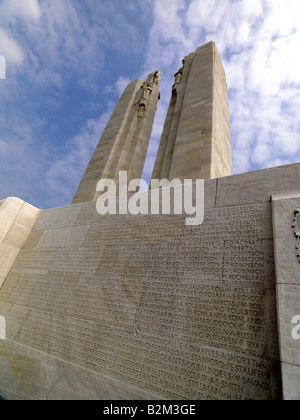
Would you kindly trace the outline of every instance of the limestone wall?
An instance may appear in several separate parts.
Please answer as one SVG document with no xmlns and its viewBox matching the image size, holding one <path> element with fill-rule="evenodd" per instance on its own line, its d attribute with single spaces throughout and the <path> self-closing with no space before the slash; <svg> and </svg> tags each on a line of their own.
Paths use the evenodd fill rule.
<svg viewBox="0 0 300 420">
<path fill-rule="evenodd" d="M 0 289 L 22 247 L 29 236 L 38 214 L 39 210 L 17 198 L 7 198 L 7 199 L 0 201 Z"/>
<path fill-rule="evenodd" d="M 299 189 L 300 164 L 205 181 L 205 222 L 199 226 L 186 226 L 184 215 L 120 216 L 98 216 L 95 201 L 41 212 L 33 230 L 18 255 L 0 291 L 0 314 L 6 318 L 6 340 L 0 340 L 0 396 L 13 399 L 156 399 L 281 399 L 282 391 L 277 319 L 276 287 L 271 196 Z M 296 383 L 292 392 L 286 391 L 285 398 L 298 396 L 299 387 Z"/>
</svg>

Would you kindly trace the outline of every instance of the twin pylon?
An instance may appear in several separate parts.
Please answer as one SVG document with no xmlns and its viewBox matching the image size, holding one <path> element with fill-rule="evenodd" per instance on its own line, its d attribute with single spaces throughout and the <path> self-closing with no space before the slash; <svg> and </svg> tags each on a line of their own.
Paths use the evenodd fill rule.
<svg viewBox="0 0 300 420">
<path fill-rule="evenodd" d="M 152 175 L 154 179 L 208 179 L 231 175 L 232 169 L 228 92 L 225 74 L 221 60 L 214 42 L 209 42 L 184 58 L 181 68 L 176 72 L 169 106 Z M 160 79 L 160 71 L 156 70 L 144 80 L 138 79 L 127 86 L 114 111 L 98 144 L 74 197 L 72 204 L 97 200 L 99 193 L 96 192 L 96 185 L 99 180 L 109 178 L 117 184 L 120 171 L 127 171 L 128 181 L 141 178 L 146 157 L 157 105 L 160 95 L 159 85 Z"/>
</svg>

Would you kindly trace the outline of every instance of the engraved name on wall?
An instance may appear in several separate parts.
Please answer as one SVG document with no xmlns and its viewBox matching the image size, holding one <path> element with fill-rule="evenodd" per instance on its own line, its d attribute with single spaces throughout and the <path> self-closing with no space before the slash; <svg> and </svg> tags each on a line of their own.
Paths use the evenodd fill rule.
<svg viewBox="0 0 300 420">
<path fill-rule="evenodd" d="M 0 293 L 0 300 L 4 300 L 29 309 L 22 325 L 15 325 L 15 340 L 30 347 L 164 398 L 173 399 L 270 399 L 274 395 L 273 364 L 277 349 L 276 326 L 273 321 L 275 310 L 273 271 L 267 266 L 272 263 L 272 241 L 264 236 L 264 223 L 272 215 L 265 205 L 258 204 L 231 208 L 207 210 L 203 225 L 186 228 L 183 216 L 105 217 L 97 222 L 86 225 L 44 231 L 34 247 L 21 252 L 19 262 L 24 268 L 12 294 L 4 286 Z M 42 269 L 34 270 L 31 261 L 39 258 Z"/>
</svg>

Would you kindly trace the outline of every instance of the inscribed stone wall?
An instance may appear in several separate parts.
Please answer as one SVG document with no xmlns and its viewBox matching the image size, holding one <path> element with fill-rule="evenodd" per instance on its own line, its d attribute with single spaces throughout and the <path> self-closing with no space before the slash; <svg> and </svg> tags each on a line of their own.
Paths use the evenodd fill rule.
<svg viewBox="0 0 300 420">
<path fill-rule="evenodd" d="M 231 207 L 214 207 L 222 193 L 215 180 L 205 182 L 207 194 L 205 220 L 203 225 L 186 227 L 184 216 L 99 216 L 96 212 L 96 203 L 88 203 L 42 212 L 32 233 L 19 255 L 0 292 L 0 313 L 5 316 L 7 324 L 7 341 L 0 341 L 0 390 L 3 396 L 14 398 L 61 398 L 97 394 L 97 398 L 119 398 L 208 399 L 276 399 L 281 397 L 281 387 L 277 330 L 274 261 L 271 215 L 271 203 L 264 199 L 254 203 L 244 203 Z M 18 375 L 26 371 L 25 361 L 20 356 L 21 348 L 27 356 L 30 348 L 30 363 L 39 364 L 43 373 L 39 390 L 34 383 L 36 376 L 15 389 L 10 388 L 16 373 L 8 370 L 7 366 L 17 366 Z M 258 189 L 263 185 L 264 175 L 256 177 Z"/>
</svg>

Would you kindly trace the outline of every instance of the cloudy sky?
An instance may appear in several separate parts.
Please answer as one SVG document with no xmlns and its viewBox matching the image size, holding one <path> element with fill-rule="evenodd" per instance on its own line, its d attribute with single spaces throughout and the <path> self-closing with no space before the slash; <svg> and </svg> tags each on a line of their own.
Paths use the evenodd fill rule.
<svg viewBox="0 0 300 420">
<path fill-rule="evenodd" d="M 0 0 L 0 54 L 6 59 L 6 80 L 0 80 L 0 199 L 10 196 L 16 196 L 40 208 L 47 208 L 66 205 L 70 203 L 94 149 L 126 84 L 139 77 L 145 78 L 147 74 L 158 68 L 162 71 L 161 94 L 143 177 L 149 180 L 170 96 L 174 73 L 180 68 L 183 57 L 208 41 L 214 40 L 222 58 L 226 73 L 229 91 L 233 161 L 234 174 L 300 161 L 300 0 Z"/>
</svg>

